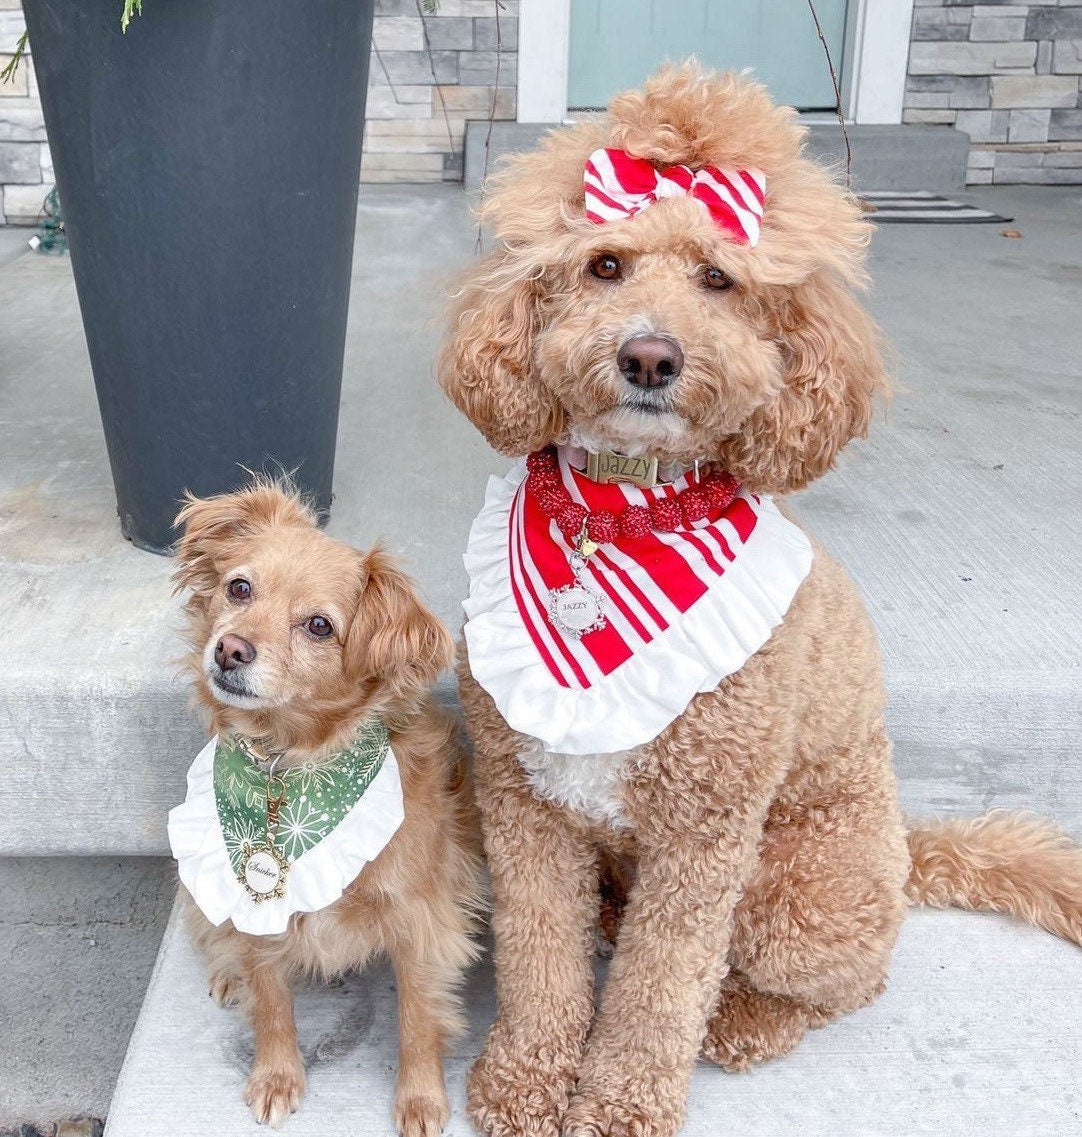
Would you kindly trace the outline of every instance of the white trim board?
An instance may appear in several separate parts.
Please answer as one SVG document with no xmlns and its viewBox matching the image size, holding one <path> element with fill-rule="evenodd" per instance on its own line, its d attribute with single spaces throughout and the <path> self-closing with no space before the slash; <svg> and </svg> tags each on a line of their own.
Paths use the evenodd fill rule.
<svg viewBox="0 0 1082 1137">
<path fill-rule="evenodd" d="M 848 118 L 859 124 L 901 124 L 908 64 L 914 0 L 851 0 L 853 14 L 846 37 L 843 98 Z"/>
<path fill-rule="evenodd" d="M 568 104 L 569 39 L 571 0 L 520 0 L 518 40 L 517 116 L 518 122 L 557 123 L 564 120 Z"/>
<path fill-rule="evenodd" d="M 847 28 L 843 72 L 843 102 L 847 119 L 860 124 L 895 124 L 901 122 L 910 41 L 913 0 L 850 0 L 851 12 Z M 569 44 L 571 0 L 519 0 L 518 95 L 518 122 L 557 123 L 565 120 L 568 102 Z"/>
</svg>

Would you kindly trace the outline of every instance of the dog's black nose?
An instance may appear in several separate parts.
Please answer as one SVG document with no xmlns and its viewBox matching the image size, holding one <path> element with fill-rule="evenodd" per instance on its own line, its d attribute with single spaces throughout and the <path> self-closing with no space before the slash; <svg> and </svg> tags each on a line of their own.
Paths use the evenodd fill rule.
<svg viewBox="0 0 1082 1137">
<path fill-rule="evenodd" d="M 223 671 L 230 671 L 234 670 L 243 664 L 250 664 L 255 660 L 257 653 L 253 645 L 245 639 L 231 633 L 227 633 L 218 642 L 215 648 L 214 657 L 217 664 Z"/>
<path fill-rule="evenodd" d="M 645 334 L 631 337 L 622 344 L 617 355 L 617 367 L 621 374 L 629 383 L 642 388 L 653 388 L 664 387 L 673 382 L 680 374 L 684 364 L 684 355 L 676 341 L 664 335 Z"/>
</svg>

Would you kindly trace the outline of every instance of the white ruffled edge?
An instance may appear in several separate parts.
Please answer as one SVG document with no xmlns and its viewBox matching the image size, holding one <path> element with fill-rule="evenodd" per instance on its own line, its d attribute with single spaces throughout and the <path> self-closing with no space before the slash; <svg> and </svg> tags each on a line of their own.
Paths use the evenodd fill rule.
<svg viewBox="0 0 1082 1137">
<path fill-rule="evenodd" d="M 229 918 L 238 930 L 259 936 L 285 933 L 292 913 L 318 911 L 335 902 L 370 861 L 374 860 L 390 841 L 404 820 L 404 807 L 399 770 L 392 749 L 388 747 L 382 767 L 359 801 L 327 836 L 290 865 L 283 898 L 255 902 L 237 878 L 229 858 L 217 812 L 212 780 L 217 735 L 200 751 L 188 772 L 186 801 L 169 812 L 168 835 L 181 880 L 203 913 L 216 927 Z"/>
<path fill-rule="evenodd" d="M 526 469 L 520 461 L 505 478 L 489 478 L 485 503 L 472 525 L 464 561 L 470 580 L 470 595 L 463 605 L 467 618 L 464 630 L 472 675 L 489 694 L 508 724 L 518 732 L 540 739 L 549 753 L 592 754 L 627 750 L 652 740 L 684 711 L 696 693 L 712 690 L 723 678 L 738 671 L 765 644 L 784 617 L 812 562 L 812 547 L 806 535 L 779 512 L 769 495 L 752 504 L 758 515 L 756 527 L 717 581 L 681 618 L 606 677 L 585 690 L 560 687 L 539 654 L 520 615 L 510 586 L 509 545 L 510 510 Z"/>
</svg>

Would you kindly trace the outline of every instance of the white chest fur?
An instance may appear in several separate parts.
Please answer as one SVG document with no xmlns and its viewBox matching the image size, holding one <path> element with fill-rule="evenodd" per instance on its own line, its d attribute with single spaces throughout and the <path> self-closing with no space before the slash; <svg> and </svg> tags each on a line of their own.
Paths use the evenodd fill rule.
<svg viewBox="0 0 1082 1137">
<path fill-rule="evenodd" d="M 546 752 L 540 739 L 531 738 L 521 748 L 518 755 L 533 790 L 539 796 L 568 807 L 593 821 L 607 823 L 619 829 L 629 824 L 624 811 L 623 788 L 627 775 L 638 755 L 637 749 L 601 754 L 563 754 Z"/>
</svg>

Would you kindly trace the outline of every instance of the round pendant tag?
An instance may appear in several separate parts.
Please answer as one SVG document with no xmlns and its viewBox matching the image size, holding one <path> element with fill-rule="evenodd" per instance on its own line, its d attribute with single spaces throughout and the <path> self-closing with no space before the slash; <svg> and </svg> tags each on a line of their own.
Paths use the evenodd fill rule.
<svg viewBox="0 0 1082 1137">
<path fill-rule="evenodd" d="M 563 632 L 576 638 L 604 627 L 607 622 L 601 607 L 601 598 L 595 591 L 580 583 L 575 583 L 552 591 L 550 595 L 550 619 Z"/>
<path fill-rule="evenodd" d="M 245 861 L 240 876 L 242 881 L 255 901 L 273 898 L 280 898 L 283 894 L 288 864 L 274 851 L 265 846 L 253 850 Z"/>
</svg>

